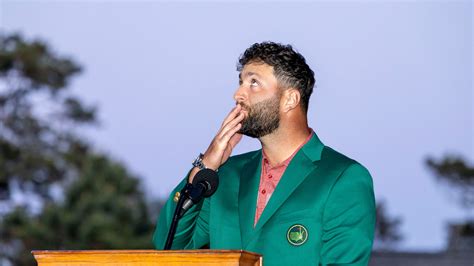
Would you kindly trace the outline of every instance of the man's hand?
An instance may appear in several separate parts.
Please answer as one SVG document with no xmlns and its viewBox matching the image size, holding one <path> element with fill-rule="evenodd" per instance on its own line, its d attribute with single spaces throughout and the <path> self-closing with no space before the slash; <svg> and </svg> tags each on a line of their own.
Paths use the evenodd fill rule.
<svg viewBox="0 0 474 266">
<path fill-rule="evenodd" d="M 225 163 L 231 154 L 233 149 L 238 143 L 242 139 L 242 134 L 237 133 L 241 127 L 241 123 L 245 116 L 240 105 L 236 105 L 224 120 L 217 134 L 212 141 L 208 148 L 204 154 L 202 161 L 206 167 L 214 170 L 218 169 L 221 165 Z M 199 170 L 196 166 L 191 172 L 189 176 L 189 183 L 192 183 L 194 176 Z"/>
</svg>

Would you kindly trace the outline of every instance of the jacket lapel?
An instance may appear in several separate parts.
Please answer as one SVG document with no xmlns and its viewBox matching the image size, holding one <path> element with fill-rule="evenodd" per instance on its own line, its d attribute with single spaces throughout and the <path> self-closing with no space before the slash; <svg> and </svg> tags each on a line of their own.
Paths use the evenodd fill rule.
<svg viewBox="0 0 474 266">
<path fill-rule="evenodd" d="M 315 169 L 315 165 L 313 165 L 312 161 L 307 159 L 305 155 L 299 152 L 292 160 L 285 171 L 282 177 L 270 198 L 261 216 L 258 221 L 256 226 L 256 230 L 259 230 L 269 219 L 283 203 L 301 183 L 308 175 L 311 172 Z"/>
<path fill-rule="evenodd" d="M 246 246 L 247 242 L 254 233 L 254 222 L 256 209 L 258 190 L 261 172 L 261 165 L 262 155 L 260 150 L 245 164 L 241 173 L 239 189 L 239 200 L 238 204 L 239 208 L 239 217 L 241 236 L 243 246 Z"/>
<path fill-rule="evenodd" d="M 285 171 L 276 188 L 265 208 L 256 226 L 255 231 L 260 230 L 265 224 L 288 198 L 293 192 L 309 175 L 312 172 L 317 168 L 317 161 L 319 161 L 321 157 L 321 153 L 323 149 L 323 145 L 315 133 L 314 133 L 312 138 L 301 149 L 293 158 Z"/>
<path fill-rule="evenodd" d="M 317 161 L 320 160 L 322 151 L 324 146 L 314 132 L 313 136 L 300 150 L 293 158 L 284 173 L 257 223 L 254 229 L 254 223 L 258 191 L 258 187 L 260 182 L 262 158 L 261 151 L 259 152 L 245 165 L 240 178 L 239 195 L 239 213 L 240 225 L 243 249 L 245 249 L 252 239 L 256 236 L 259 231 L 300 184 L 305 180 L 307 176 L 317 168 Z"/>
</svg>

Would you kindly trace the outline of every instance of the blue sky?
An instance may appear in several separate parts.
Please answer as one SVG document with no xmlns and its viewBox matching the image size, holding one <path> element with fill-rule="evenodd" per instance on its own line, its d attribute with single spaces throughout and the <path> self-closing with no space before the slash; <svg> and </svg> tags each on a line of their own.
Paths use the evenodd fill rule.
<svg viewBox="0 0 474 266">
<path fill-rule="evenodd" d="M 437 183 L 422 163 L 428 154 L 438 157 L 448 153 L 460 154 L 474 162 L 473 116 L 474 108 L 472 55 L 473 7 L 470 1 L 424 1 L 274 2 L 191 2 L 73 1 L 4 1 L 0 3 L 0 27 L 8 31 L 19 31 L 29 38 L 41 38 L 51 44 L 59 54 L 70 55 L 84 66 L 85 70 L 71 85 L 74 91 L 87 101 L 100 107 L 101 128 L 83 131 L 99 149 L 111 153 L 143 178 L 147 193 L 153 197 L 164 197 L 184 176 L 196 155 L 206 149 L 223 119 L 234 103 L 232 96 L 238 84 L 235 67 L 238 56 L 252 43 L 268 40 L 291 44 L 304 55 L 316 74 L 316 87 L 310 103 L 309 122 L 324 143 L 357 160 L 366 166 L 373 175 L 377 199 L 385 199 L 390 213 L 403 217 L 402 231 L 405 236 L 401 249 L 439 249 L 444 247 L 446 222 L 462 220 L 466 214 L 449 200 L 447 190 Z M 233 152 L 236 154 L 260 148 L 257 140 L 245 138 Z"/>
</svg>

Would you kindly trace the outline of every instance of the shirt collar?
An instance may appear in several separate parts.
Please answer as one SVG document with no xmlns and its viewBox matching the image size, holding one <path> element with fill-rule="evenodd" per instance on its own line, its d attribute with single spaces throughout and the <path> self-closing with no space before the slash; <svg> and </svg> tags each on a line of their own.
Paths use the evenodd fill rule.
<svg viewBox="0 0 474 266">
<path fill-rule="evenodd" d="M 293 158 L 302 147 L 306 144 L 307 144 L 314 134 L 314 132 L 312 128 L 308 128 L 310 129 L 310 133 L 304 142 L 294 151 L 292 155 L 282 162 L 272 167 L 269 163 L 268 159 L 263 149 L 262 148 L 262 153 L 263 163 L 267 169 L 280 167 L 284 166 L 287 167 Z"/>
</svg>

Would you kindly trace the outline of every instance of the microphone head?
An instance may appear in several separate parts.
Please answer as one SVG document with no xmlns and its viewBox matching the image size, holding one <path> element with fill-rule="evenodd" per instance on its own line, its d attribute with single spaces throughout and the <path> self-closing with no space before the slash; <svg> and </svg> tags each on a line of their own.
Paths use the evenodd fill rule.
<svg viewBox="0 0 474 266">
<path fill-rule="evenodd" d="M 206 197 L 210 197 L 213 193 L 214 194 L 218 187 L 219 183 L 219 178 L 217 172 L 213 170 L 205 168 L 205 169 L 200 170 L 195 176 L 192 184 L 195 185 L 202 183 L 207 188 L 202 196 Z"/>
</svg>

